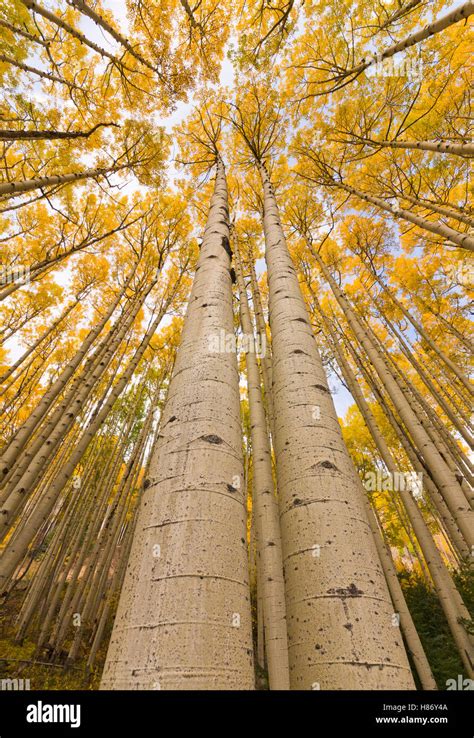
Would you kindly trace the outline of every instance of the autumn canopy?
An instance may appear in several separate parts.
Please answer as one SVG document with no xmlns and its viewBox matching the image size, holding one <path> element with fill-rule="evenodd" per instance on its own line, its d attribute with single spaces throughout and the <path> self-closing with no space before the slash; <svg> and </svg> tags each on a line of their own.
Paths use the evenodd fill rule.
<svg viewBox="0 0 474 738">
<path fill-rule="evenodd" d="M 472 143 L 469 76 L 474 2 L 342 0 L 2 0 L 0 15 L 0 662 L 13 678 L 26 661 L 38 688 L 294 690 L 442 689 L 459 675 L 474 680 L 472 555 L 474 551 L 470 300 L 473 286 L 474 215 L 470 204 Z"/>
</svg>

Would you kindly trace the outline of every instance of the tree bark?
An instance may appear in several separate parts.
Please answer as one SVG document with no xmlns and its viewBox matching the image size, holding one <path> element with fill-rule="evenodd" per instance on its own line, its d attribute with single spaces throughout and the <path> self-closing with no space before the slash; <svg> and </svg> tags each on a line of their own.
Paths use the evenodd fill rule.
<svg viewBox="0 0 474 738">
<path fill-rule="evenodd" d="M 246 537 L 246 493 L 244 489 L 239 392 L 235 347 L 220 344 L 228 338 L 235 340 L 233 323 L 227 190 L 223 161 L 218 156 L 215 185 L 178 353 L 142 499 L 130 557 L 101 682 L 101 689 L 250 689 L 254 686 L 253 659 Z"/>
<path fill-rule="evenodd" d="M 391 626 L 392 604 L 364 508 L 353 465 L 345 446 L 293 264 L 286 245 L 275 197 L 266 168 L 259 165 L 264 192 L 264 226 L 269 287 L 269 315 L 273 352 L 273 393 L 275 425 L 275 447 L 286 588 L 291 689 L 411 689 L 413 682 L 400 634 Z"/>
<path fill-rule="evenodd" d="M 118 126 L 118 124 L 110 122 L 111 123 L 100 123 L 94 126 L 88 131 L 69 131 L 47 130 L 14 130 L 0 129 L 0 140 L 8 141 L 35 140 L 75 139 L 80 138 L 89 138 L 98 128 L 103 127 Z"/>
<path fill-rule="evenodd" d="M 418 150 L 447 153 L 459 156 L 465 158 L 470 158 L 474 156 L 474 144 L 468 144 L 464 143 L 460 144 L 455 143 L 431 141 L 389 141 L 381 140 L 361 139 L 363 142 L 375 147 L 398 149 Z"/>
<path fill-rule="evenodd" d="M 261 389 L 260 374 L 256 357 L 253 327 L 243 275 L 237 236 L 232 239 L 235 268 L 240 299 L 240 311 L 242 330 L 247 342 L 246 361 L 248 384 L 251 441 L 253 462 L 253 472 L 252 483 L 258 553 L 256 566 L 261 568 L 261 576 L 257 579 L 261 585 L 261 594 L 263 607 L 264 632 L 270 690 L 289 690 L 288 647 L 282 553 L 277 501 L 274 492 L 270 443 L 267 433 L 267 425 Z"/>
<path fill-rule="evenodd" d="M 117 172 L 127 167 L 129 165 L 117 165 L 107 168 L 99 168 L 61 175 L 55 175 L 31 179 L 19 182 L 9 182 L 0 184 L 0 195 L 3 195 L 12 197 L 29 191 L 46 187 L 58 184 L 66 184 L 87 179 L 94 178 Z"/>
</svg>

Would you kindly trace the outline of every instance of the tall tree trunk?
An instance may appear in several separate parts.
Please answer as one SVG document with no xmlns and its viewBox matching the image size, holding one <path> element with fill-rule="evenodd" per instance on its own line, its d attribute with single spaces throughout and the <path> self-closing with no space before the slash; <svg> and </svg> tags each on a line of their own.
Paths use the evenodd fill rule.
<svg viewBox="0 0 474 738">
<path fill-rule="evenodd" d="M 136 269 L 134 269 L 124 286 L 98 323 L 89 332 L 73 358 L 63 370 L 55 381 L 42 398 L 27 420 L 22 425 L 8 442 L 7 446 L 2 449 L 2 455 L 0 459 L 0 477 L 4 478 L 34 432 L 38 423 L 42 419 L 59 396 L 69 380 L 81 363 L 119 304 Z"/>
<path fill-rule="evenodd" d="M 463 453 L 430 404 L 418 388 L 407 372 L 397 362 L 392 354 L 385 347 L 361 312 L 357 310 L 358 316 L 361 322 L 365 327 L 379 352 L 384 358 L 388 370 L 404 395 L 411 407 L 447 465 L 455 475 L 457 480 L 470 502 L 473 501 L 467 481 L 471 482 L 471 477 L 469 469 L 463 466 Z M 382 314 L 382 320 L 388 330 L 397 340 L 403 353 L 409 360 L 415 368 L 419 367 L 419 375 L 422 380 L 424 373 L 401 335 L 389 319 Z"/>
<path fill-rule="evenodd" d="M 408 651 L 412 659 L 423 689 L 428 690 L 437 690 L 437 685 L 410 612 L 397 576 L 396 569 L 391 555 L 383 538 L 375 517 L 368 500 L 364 497 L 367 514 L 392 600 L 395 609 L 394 616 L 399 616 L 401 629 L 406 642 Z"/>
<path fill-rule="evenodd" d="M 263 355 L 260 360 L 261 364 L 265 403 L 270 430 L 273 435 L 273 412 L 272 389 L 272 374 L 271 347 L 267 335 L 266 325 L 260 292 L 255 271 L 255 267 L 250 254 L 249 257 L 249 267 L 251 283 L 252 300 L 254 309 L 256 323 L 256 327 L 260 348 L 263 349 Z"/>
<path fill-rule="evenodd" d="M 394 430 L 406 455 L 416 472 L 421 473 L 425 484 L 442 517 L 443 523 L 447 528 L 452 540 L 455 544 L 461 558 L 469 556 L 469 550 L 442 496 L 429 475 L 429 471 L 426 467 L 419 453 L 413 446 L 413 440 L 405 434 L 386 401 L 375 379 L 367 370 L 366 365 L 348 340 L 345 345 L 365 379 L 374 396 L 382 408 Z M 368 419 L 365 423 L 370 427 Z M 370 414 L 366 417 L 370 418 Z M 378 447 L 382 457 L 382 453 Z"/>
<path fill-rule="evenodd" d="M 66 307 L 56 320 L 51 324 L 49 328 L 38 337 L 19 358 L 0 377 L 0 385 L 4 383 L 26 360 L 36 349 L 43 342 L 52 334 L 59 324 L 65 320 L 74 309 L 79 302 L 77 297 L 75 300 L 68 305 Z M 0 390 L 0 396 L 3 394 Z"/>
<path fill-rule="evenodd" d="M 438 311 L 433 310 L 434 302 L 431 304 L 422 299 L 419 295 L 410 292 L 411 297 L 419 300 L 423 308 L 435 316 L 437 320 L 447 327 L 448 331 L 454 335 L 463 345 L 469 352 L 474 352 L 474 342 L 461 332 Z"/>
<path fill-rule="evenodd" d="M 4 591 L 8 581 L 24 557 L 33 538 L 40 525 L 47 519 L 54 507 L 59 496 L 81 459 L 94 435 L 101 426 L 111 409 L 115 401 L 127 385 L 140 361 L 163 316 L 164 308 L 153 321 L 133 357 L 128 364 L 120 379 L 112 389 L 105 402 L 97 408 L 66 462 L 62 464 L 55 477 L 49 484 L 19 533 L 14 538 L 5 549 L 0 559 L 0 592 Z"/>
<path fill-rule="evenodd" d="M 269 287 L 269 315 L 273 352 L 273 394 L 275 425 L 275 447 L 285 573 L 291 688 L 296 689 L 411 689 L 413 681 L 400 634 L 391 626 L 392 604 L 364 507 L 352 462 L 346 449 L 293 264 L 286 245 L 274 192 L 265 165 L 259 166 L 264 192 L 264 226 Z"/>
<path fill-rule="evenodd" d="M 113 604 L 112 599 L 117 591 L 120 591 L 123 581 L 130 552 L 134 529 L 134 524 L 128 526 L 126 533 L 122 542 L 119 560 L 108 591 L 105 596 L 102 611 L 99 618 L 92 643 L 89 652 L 86 665 L 88 670 L 92 670 L 96 659 L 99 648 L 103 639 L 105 629 L 109 618 L 110 610 Z"/>
<path fill-rule="evenodd" d="M 427 564 L 454 639 L 458 647 L 460 655 L 469 674 L 473 673 L 472 663 L 473 655 L 472 645 L 469 635 L 459 622 L 460 618 L 470 621 L 470 615 L 436 547 L 428 527 L 418 506 L 412 496 L 412 492 L 402 485 L 398 493 L 404 505 Z M 364 420 L 374 440 L 385 465 L 392 476 L 392 480 L 396 478 L 398 467 L 375 421 L 368 405 L 347 362 L 342 360 L 342 351 L 338 356 L 349 384 L 349 388 L 355 400 Z"/>
<path fill-rule="evenodd" d="M 38 478 L 45 470 L 56 449 L 67 434 L 78 416 L 85 406 L 95 386 L 100 382 L 112 360 L 123 338 L 137 314 L 146 296 L 153 286 L 153 282 L 131 308 L 127 315 L 116 323 L 117 331 L 110 331 L 92 362 L 87 362 L 81 375 L 76 378 L 63 401 L 59 403 L 51 418 L 37 434 L 34 441 L 23 453 L 21 461 L 14 470 L 5 491 L 9 491 L 8 503 L 0 509 L 3 520 L 0 527 L 9 525 L 12 516 L 18 508 L 27 491 L 33 489 Z"/>
<path fill-rule="evenodd" d="M 271 454 L 261 388 L 260 374 L 256 356 L 254 334 L 240 257 L 238 239 L 234 236 L 232 240 L 235 268 L 240 299 L 240 310 L 242 330 L 247 342 L 246 351 L 251 440 L 253 461 L 253 504 L 255 508 L 255 518 L 258 553 L 256 566 L 261 568 L 261 575 L 258 580 L 261 587 L 262 602 L 269 684 L 271 690 L 289 690 L 288 647 L 282 553 L 277 501 L 274 493 Z"/>
<path fill-rule="evenodd" d="M 452 409 L 442 395 L 439 388 L 433 382 L 431 378 L 417 359 L 400 333 L 391 322 L 384 318 L 384 320 L 397 340 L 403 353 L 417 372 L 434 399 L 449 419 L 458 433 L 461 435 L 469 446 L 473 446 L 473 437 L 466 426 Z M 460 455 L 462 450 L 458 449 Z"/>
<path fill-rule="evenodd" d="M 415 385 L 401 369 L 375 333 L 368 322 L 359 315 L 359 318 L 375 348 L 384 362 L 387 374 L 397 386 L 423 429 L 446 466 L 452 474 L 457 484 L 471 505 L 474 500 L 473 493 L 466 481 L 462 476 L 459 468 L 461 453 L 452 454 L 445 440 L 446 430 L 430 406 Z"/>
<path fill-rule="evenodd" d="M 235 343 L 231 350 L 221 342 L 234 337 L 230 267 L 229 218 L 225 173 L 222 160 L 218 156 L 215 186 L 176 362 L 142 499 L 126 577 L 124 582 L 101 683 L 102 689 L 250 689 L 254 683 L 246 528 L 246 495 L 243 485 L 240 406 Z"/>
</svg>

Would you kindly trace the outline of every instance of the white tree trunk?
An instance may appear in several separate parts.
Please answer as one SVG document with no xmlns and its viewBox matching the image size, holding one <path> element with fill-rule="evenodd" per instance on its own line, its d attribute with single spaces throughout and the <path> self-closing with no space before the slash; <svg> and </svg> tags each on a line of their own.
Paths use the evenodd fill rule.
<svg viewBox="0 0 474 738">
<path fill-rule="evenodd" d="M 254 681 L 246 528 L 246 504 L 243 474 L 239 388 L 233 322 L 227 192 L 223 162 L 218 158 L 216 182 L 177 359 L 141 505 L 128 566 L 101 683 L 101 689 L 252 689 Z"/>
<path fill-rule="evenodd" d="M 291 688 L 296 689 L 412 689 L 414 684 L 400 632 L 392 624 L 393 607 L 364 507 L 353 464 L 343 441 L 336 413 L 292 261 L 287 248 L 272 187 L 265 166 L 260 166 L 264 195 L 264 225 L 269 286 L 269 314 L 273 351 L 273 392 L 276 458 L 286 590 Z"/>
</svg>

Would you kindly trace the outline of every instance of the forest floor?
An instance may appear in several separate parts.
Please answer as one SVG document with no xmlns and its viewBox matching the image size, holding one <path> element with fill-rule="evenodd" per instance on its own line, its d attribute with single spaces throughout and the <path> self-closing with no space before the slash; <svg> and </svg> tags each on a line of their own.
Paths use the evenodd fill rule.
<svg viewBox="0 0 474 738">
<path fill-rule="evenodd" d="M 26 637 L 22 642 L 15 641 L 16 629 L 14 620 L 18 613 L 24 589 L 19 587 L 8 598 L 2 605 L 0 617 L 0 652 L 2 656 L 0 660 L 0 686 L 3 679 L 18 679 L 29 680 L 29 688 L 33 690 L 95 690 L 99 688 L 100 679 L 107 648 L 107 642 L 100 650 L 93 671 L 89 673 L 86 667 L 87 656 L 73 664 L 66 663 L 67 650 L 62 651 L 57 661 L 49 661 L 46 651 L 36 654 L 36 643 Z"/>
</svg>

